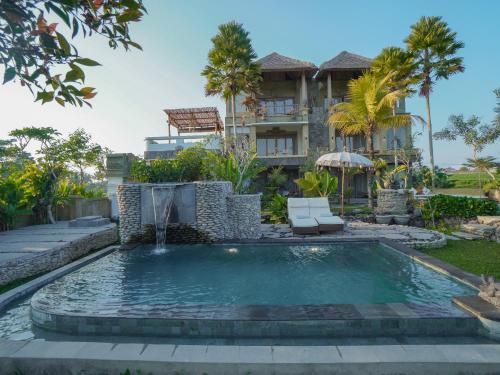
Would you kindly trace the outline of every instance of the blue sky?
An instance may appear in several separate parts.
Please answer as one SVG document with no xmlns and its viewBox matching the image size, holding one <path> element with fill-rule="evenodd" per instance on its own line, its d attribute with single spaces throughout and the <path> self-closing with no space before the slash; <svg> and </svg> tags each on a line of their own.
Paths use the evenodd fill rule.
<svg viewBox="0 0 500 375">
<path fill-rule="evenodd" d="M 76 40 L 81 54 L 98 60 L 104 66 L 87 69 L 87 84 L 98 88 L 99 93 L 92 102 L 94 109 L 62 108 L 55 104 L 42 105 L 34 103 L 30 93 L 17 83 L 0 86 L 1 120 L 0 137 L 5 138 L 11 129 L 30 125 L 55 127 L 66 134 L 81 126 L 91 133 L 97 141 L 117 152 L 143 153 L 145 136 L 166 135 L 166 121 L 162 109 L 167 108 L 216 105 L 224 116 L 223 103 L 218 98 L 204 98 L 204 78 L 200 76 L 211 43 L 210 39 L 217 31 L 217 25 L 233 19 L 244 24 L 245 28 L 250 31 L 254 47 L 260 58 L 273 51 L 289 56 L 310 61 L 318 65 L 344 50 L 374 58 L 382 48 L 391 45 L 402 46 L 411 25 L 424 15 L 441 15 L 466 45 L 462 52 L 466 69 L 464 73 L 438 83 L 431 98 L 434 129 L 438 130 L 446 125 L 450 114 L 479 115 L 486 123 L 492 120 L 495 100 L 492 90 L 500 86 L 500 19 L 500 1 L 478 0 L 420 1 L 359 0 L 355 2 L 341 1 L 264 1 L 240 2 L 224 0 L 198 1 L 144 0 L 150 14 L 132 28 L 133 37 L 144 47 L 144 52 L 132 51 L 110 50 L 103 39 L 96 38 Z M 435 158 L 439 166 L 458 165 L 472 154 L 461 142 L 435 142 Z M 410 112 L 425 116 L 424 100 L 416 96 L 408 100 L 407 107 Z M 483 154 L 500 157 L 500 141 L 485 150 Z M 426 151 L 426 133 L 418 143 Z"/>
</svg>

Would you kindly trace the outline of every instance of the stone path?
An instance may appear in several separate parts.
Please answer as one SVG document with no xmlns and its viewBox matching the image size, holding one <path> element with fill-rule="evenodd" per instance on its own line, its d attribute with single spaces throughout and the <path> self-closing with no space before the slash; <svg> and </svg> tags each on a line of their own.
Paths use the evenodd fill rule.
<svg viewBox="0 0 500 375">
<path fill-rule="evenodd" d="M 415 248 L 438 248 L 446 245 L 446 238 L 444 234 L 422 228 L 397 225 L 374 224 L 362 222 L 348 222 L 343 232 L 323 233 L 320 236 L 316 235 L 294 235 L 288 224 L 262 224 L 262 228 L 263 238 L 273 239 L 300 238 L 325 238 L 340 239 L 347 238 L 351 239 L 360 238 L 384 238 L 396 241 Z"/>
<path fill-rule="evenodd" d="M 0 285 L 7 283 L 16 279 L 26 277 L 51 270 L 61 266 L 76 258 L 96 249 L 109 245 L 117 241 L 117 232 L 115 223 L 98 227 L 84 228 L 70 228 L 68 222 L 58 222 L 55 224 L 37 225 L 4 232 L 0 232 Z"/>
</svg>

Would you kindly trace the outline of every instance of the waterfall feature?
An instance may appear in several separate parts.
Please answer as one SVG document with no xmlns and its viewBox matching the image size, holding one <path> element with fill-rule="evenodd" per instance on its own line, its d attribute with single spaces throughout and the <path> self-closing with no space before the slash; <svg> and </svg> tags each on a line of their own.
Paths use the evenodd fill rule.
<svg viewBox="0 0 500 375">
<path fill-rule="evenodd" d="M 157 249 L 165 248 L 167 227 L 175 192 L 175 185 L 170 186 L 160 186 L 151 188 L 152 194 L 152 199 L 155 223 Z"/>
</svg>

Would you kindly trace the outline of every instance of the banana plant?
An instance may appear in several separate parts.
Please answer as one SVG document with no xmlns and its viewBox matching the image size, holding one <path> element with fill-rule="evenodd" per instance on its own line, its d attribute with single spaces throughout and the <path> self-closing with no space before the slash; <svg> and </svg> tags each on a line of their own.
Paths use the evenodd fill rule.
<svg viewBox="0 0 500 375">
<path fill-rule="evenodd" d="M 338 181 L 337 177 L 332 176 L 327 170 L 320 172 L 306 172 L 303 178 L 293 180 L 301 189 L 306 197 L 328 197 L 332 195 L 337 192 L 338 185 Z"/>
</svg>

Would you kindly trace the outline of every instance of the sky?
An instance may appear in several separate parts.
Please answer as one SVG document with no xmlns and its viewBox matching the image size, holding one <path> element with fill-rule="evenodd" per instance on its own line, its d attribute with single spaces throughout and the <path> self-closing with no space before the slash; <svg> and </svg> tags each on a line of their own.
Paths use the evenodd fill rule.
<svg viewBox="0 0 500 375">
<path fill-rule="evenodd" d="M 375 57 L 382 48 L 392 45 L 403 47 L 411 25 L 424 15 L 441 15 L 466 46 L 459 54 L 464 58 L 465 72 L 437 83 L 431 98 L 431 107 L 434 130 L 438 131 L 447 125 L 448 117 L 453 114 L 479 115 L 485 123 L 492 121 L 495 98 L 492 91 L 500 86 L 500 0 L 421 0 L 417 1 L 367 0 L 350 1 L 324 0 L 295 1 L 263 0 L 244 1 L 224 0 L 144 0 L 149 14 L 131 28 L 132 38 L 141 44 L 144 50 L 128 52 L 110 49 L 101 37 L 74 39 L 81 55 L 99 61 L 103 66 L 86 69 L 86 85 L 96 87 L 99 94 L 92 100 L 93 108 L 63 108 L 54 102 L 42 105 L 34 100 L 29 91 L 15 82 L 0 86 L 0 138 L 7 138 L 10 130 L 26 126 L 52 126 L 65 135 L 81 127 L 90 133 L 97 142 L 117 152 L 144 153 L 144 137 L 167 135 L 166 115 L 161 111 L 166 108 L 217 106 L 222 116 L 226 114 L 222 100 L 204 95 L 205 78 L 199 75 L 206 63 L 207 53 L 211 46 L 210 38 L 215 35 L 219 24 L 232 20 L 242 23 L 249 33 L 259 58 L 275 51 L 283 55 L 313 62 L 318 66 L 344 50 L 369 57 Z M 459 166 L 472 152 L 461 142 L 434 142 L 436 164 L 442 167 Z M 417 96 L 407 100 L 407 111 L 426 117 L 424 99 Z M 500 140 L 484 150 L 483 155 L 500 157 Z M 427 160 L 427 134 L 425 130 L 416 145 L 424 150 L 424 160 Z M 422 131 L 421 125 L 416 125 L 413 132 Z"/>
</svg>

